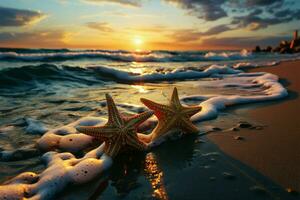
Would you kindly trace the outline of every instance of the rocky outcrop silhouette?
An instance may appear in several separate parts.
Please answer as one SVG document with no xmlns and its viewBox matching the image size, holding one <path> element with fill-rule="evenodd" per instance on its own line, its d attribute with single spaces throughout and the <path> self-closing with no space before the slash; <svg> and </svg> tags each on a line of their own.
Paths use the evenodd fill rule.
<svg viewBox="0 0 300 200">
<path fill-rule="evenodd" d="M 293 39 L 290 41 L 288 41 L 284 40 L 280 42 L 278 46 L 273 48 L 270 46 L 267 47 L 263 49 L 259 46 L 257 46 L 251 51 L 254 52 L 271 52 L 286 53 L 300 53 L 300 39 L 298 36 L 298 32 L 299 31 L 295 30 L 293 35 Z"/>
</svg>

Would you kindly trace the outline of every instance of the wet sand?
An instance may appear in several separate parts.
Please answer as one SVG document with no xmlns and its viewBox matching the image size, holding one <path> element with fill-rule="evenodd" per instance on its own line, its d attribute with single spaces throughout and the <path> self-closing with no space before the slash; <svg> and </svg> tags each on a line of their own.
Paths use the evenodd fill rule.
<svg viewBox="0 0 300 200">
<path fill-rule="evenodd" d="M 300 61 L 283 62 L 276 66 L 270 67 L 264 67 L 248 70 L 252 72 L 262 71 L 272 73 L 278 75 L 282 84 L 289 90 L 289 96 L 284 100 L 276 101 L 255 105 L 251 105 L 247 107 L 234 108 L 235 112 L 241 114 L 254 120 L 259 124 L 267 125 L 261 130 L 240 129 L 239 131 L 224 132 L 217 134 L 212 134 L 207 137 L 218 145 L 223 151 L 234 158 L 239 160 L 245 164 L 257 170 L 285 188 L 289 188 L 300 191 L 300 119 L 299 115 L 300 111 L 300 100 L 298 96 L 300 91 Z M 242 136 L 245 140 L 236 140 L 234 136 Z"/>
</svg>

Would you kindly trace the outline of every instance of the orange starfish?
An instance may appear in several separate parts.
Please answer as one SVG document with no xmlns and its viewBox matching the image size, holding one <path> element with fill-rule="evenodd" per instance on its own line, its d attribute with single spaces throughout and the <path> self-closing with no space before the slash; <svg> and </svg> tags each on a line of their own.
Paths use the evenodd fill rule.
<svg viewBox="0 0 300 200">
<path fill-rule="evenodd" d="M 152 141 L 162 136 L 167 134 L 173 130 L 179 129 L 187 133 L 196 133 L 200 130 L 191 122 L 190 118 L 201 110 L 201 106 L 182 106 L 179 99 L 177 89 L 175 86 L 169 105 L 159 104 L 147 99 L 141 98 L 142 103 L 150 109 L 154 111 L 154 113 L 158 119 L 158 123 L 155 129 L 153 130 L 151 139 Z"/>
<path fill-rule="evenodd" d="M 108 109 L 108 122 L 103 126 L 80 126 L 75 128 L 80 132 L 94 137 L 102 141 L 105 141 L 105 146 L 104 151 L 108 156 L 115 157 L 119 153 L 122 148 L 127 147 L 131 147 L 138 150 L 145 150 L 147 146 L 142 142 L 138 139 L 137 132 L 137 127 L 143 122 L 153 115 L 153 111 L 148 111 L 126 118 L 121 116 L 111 96 L 106 94 L 107 105 Z"/>
</svg>

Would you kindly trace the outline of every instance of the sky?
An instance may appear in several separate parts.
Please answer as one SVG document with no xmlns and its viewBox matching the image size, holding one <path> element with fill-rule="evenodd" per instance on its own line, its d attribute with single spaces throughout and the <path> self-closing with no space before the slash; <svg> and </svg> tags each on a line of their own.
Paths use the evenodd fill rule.
<svg viewBox="0 0 300 200">
<path fill-rule="evenodd" d="M 40 48 L 108 49 L 115 50 L 119 49 L 128 50 L 197 50 L 253 48 L 257 44 L 263 46 L 278 44 L 282 40 L 291 39 L 293 31 L 300 28 L 299 22 L 300 18 L 300 0 L 295 0 L 0 0 L 0 47 Z"/>
</svg>

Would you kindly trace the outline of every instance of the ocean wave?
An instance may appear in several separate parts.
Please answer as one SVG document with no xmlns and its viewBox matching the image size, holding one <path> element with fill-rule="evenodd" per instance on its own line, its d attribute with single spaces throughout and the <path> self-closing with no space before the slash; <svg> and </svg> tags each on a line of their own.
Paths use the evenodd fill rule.
<svg viewBox="0 0 300 200">
<path fill-rule="evenodd" d="M 253 54 L 245 49 L 244 49 L 239 52 L 209 52 L 204 55 L 204 58 L 209 59 L 207 60 L 214 61 L 233 60 L 237 60 L 245 58 L 252 58 L 253 56 Z"/>
<path fill-rule="evenodd" d="M 35 62 L 47 62 L 64 61 L 71 60 L 92 59 L 105 60 L 125 62 L 180 62 L 207 61 L 218 61 L 237 60 L 251 58 L 254 56 L 246 50 L 238 51 L 234 52 L 230 51 L 220 52 L 191 51 L 156 51 L 134 52 L 126 51 L 118 50 L 120 51 L 97 50 L 72 51 L 70 50 L 30 50 L 14 50 L 10 51 L 0 51 L 0 61 L 12 61 Z"/>
<path fill-rule="evenodd" d="M 120 69 L 103 66 L 80 67 L 66 66 L 60 66 L 52 64 L 43 64 L 35 66 L 31 65 L 16 68 L 7 68 L 0 71 L 0 88 L 4 88 L 18 86 L 33 85 L 39 83 L 48 83 L 51 81 L 68 81 L 74 83 L 80 83 L 89 85 L 98 83 L 102 84 L 106 82 L 113 82 L 129 84 L 145 82 L 173 81 L 178 80 L 184 80 L 204 78 L 219 74 L 233 74 L 238 73 L 241 71 L 227 66 L 213 65 L 202 71 L 196 68 L 178 69 L 171 70 L 162 68 L 159 72 L 155 71 L 144 74 L 139 74 L 126 71 Z"/>
<path fill-rule="evenodd" d="M 95 78 L 88 70 L 84 70 L 83 68 L 66 66 L 60 66 L 49 64 L 43 64 L 35 66 L 30 65 L 17 68 L 7 68 L 0 71 L 0 88 L 7 88 L 17 86 L 27 86 L 34 85 L 38 83 L 48 83 L 52 81 L 68 81 L 76 83 L 92 84 L 102 82 L 101 80 Z"/>
</svg>

